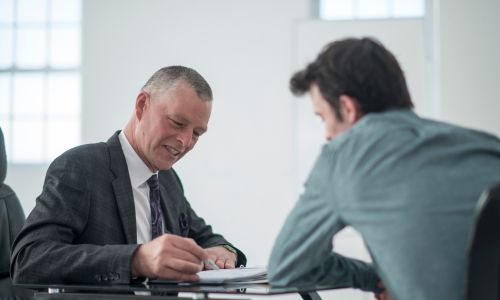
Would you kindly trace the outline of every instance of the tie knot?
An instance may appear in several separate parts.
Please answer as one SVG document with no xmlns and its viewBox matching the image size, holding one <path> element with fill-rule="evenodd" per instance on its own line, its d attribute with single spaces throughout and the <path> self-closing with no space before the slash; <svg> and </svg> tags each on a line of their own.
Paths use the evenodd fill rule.
<svg viewBox="0 0 500 300">
<path fill-rule="evenodd" d="M 153 174 L 147 181 L 147 183 L 150 189 L 153 190 L 157 190 L 158 188 L 158 178 L 156 174 Z"/>
</svg>

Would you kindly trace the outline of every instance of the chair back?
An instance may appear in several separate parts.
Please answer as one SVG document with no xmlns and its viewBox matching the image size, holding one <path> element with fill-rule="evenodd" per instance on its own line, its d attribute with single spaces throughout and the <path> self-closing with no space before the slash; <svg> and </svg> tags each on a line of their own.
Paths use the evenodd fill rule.
<svg viewBox="0 0 500 300">
<path fill-rule="evenodd" d="M 467 300 L 500 300 L 500 182 L 487 190 L 482 194 L 478 203 L 476 214 L 468 256 L 467 287 Z"/>
<path fill-rule="evenodd" d="M 10 277 L 10 250 L 15 238 L 23 226 L 25 219 L 24 211 L 15 193 L 8 185 L 4 183 L 7 171 L 7 159 L 3 133 L 0 127 L 0 299 L 31 299 L 33 292 L 17 288 L 12 287 L 12 283 Z"/>
</svg>

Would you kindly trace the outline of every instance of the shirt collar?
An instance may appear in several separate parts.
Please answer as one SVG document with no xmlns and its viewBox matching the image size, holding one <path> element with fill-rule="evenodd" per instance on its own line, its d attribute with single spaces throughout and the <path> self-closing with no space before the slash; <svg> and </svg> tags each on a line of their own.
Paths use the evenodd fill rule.
<svg viewBox="0 0 500 300">
<path fill-rule="evenodd" d="M 123 131 L 120 131 L 119 138 L 120 142 L 125 158 L 127 165 L 132 186 L 134 187 L 138 187 L 143 184 L 153 175 L 157 173 L 151 171 L 146 165 L 135 151 L 129 142 Z"/>
</svg>

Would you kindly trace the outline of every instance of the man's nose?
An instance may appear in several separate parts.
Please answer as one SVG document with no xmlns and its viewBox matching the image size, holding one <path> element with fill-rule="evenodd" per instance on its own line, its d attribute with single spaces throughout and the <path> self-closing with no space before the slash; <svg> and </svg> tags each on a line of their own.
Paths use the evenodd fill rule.
<svg viewBox="0 0 500 300">
<path fill-rule="evenodd" d="M 184 130 L 177 135 L 177 140 L 181 143 L 183 147 L 188 147 L 190 144 L 192 139 L 193 133 L 189 130 Z"/>
</svg>

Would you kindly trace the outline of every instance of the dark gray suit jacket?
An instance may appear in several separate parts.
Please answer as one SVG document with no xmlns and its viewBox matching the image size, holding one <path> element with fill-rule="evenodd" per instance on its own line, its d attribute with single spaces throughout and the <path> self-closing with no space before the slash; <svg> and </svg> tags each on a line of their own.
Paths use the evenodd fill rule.
<svg viewBox="0 0 500 300">
<path fill-rule="evenodd" d="M 118 138 L 119 130 L 105 143 L 89 144 L 80 146 L 67 151 L 55 160 L 48 169 L 42 193 L 37 199 L 36 206 L 28 217 L 24 226 L 14 243 L 11 260 L 11 276 L 16 283 L 127 283 L 131 281 L 130 265 L 132 256 L 137 247 L 135 208 L 131 184 L 125 158 Z M 161 201 L 167 233 L 193 238 L 203 248 L 225 244 L 233 246 L 220 235 L 213 233 L 211 227 L 193 211 L 184 195 L 181 183 L 174 170 L 159 171 Z M 238 249 L 238 264 L 246 264 L 246 258 Z"/>
</svg>

